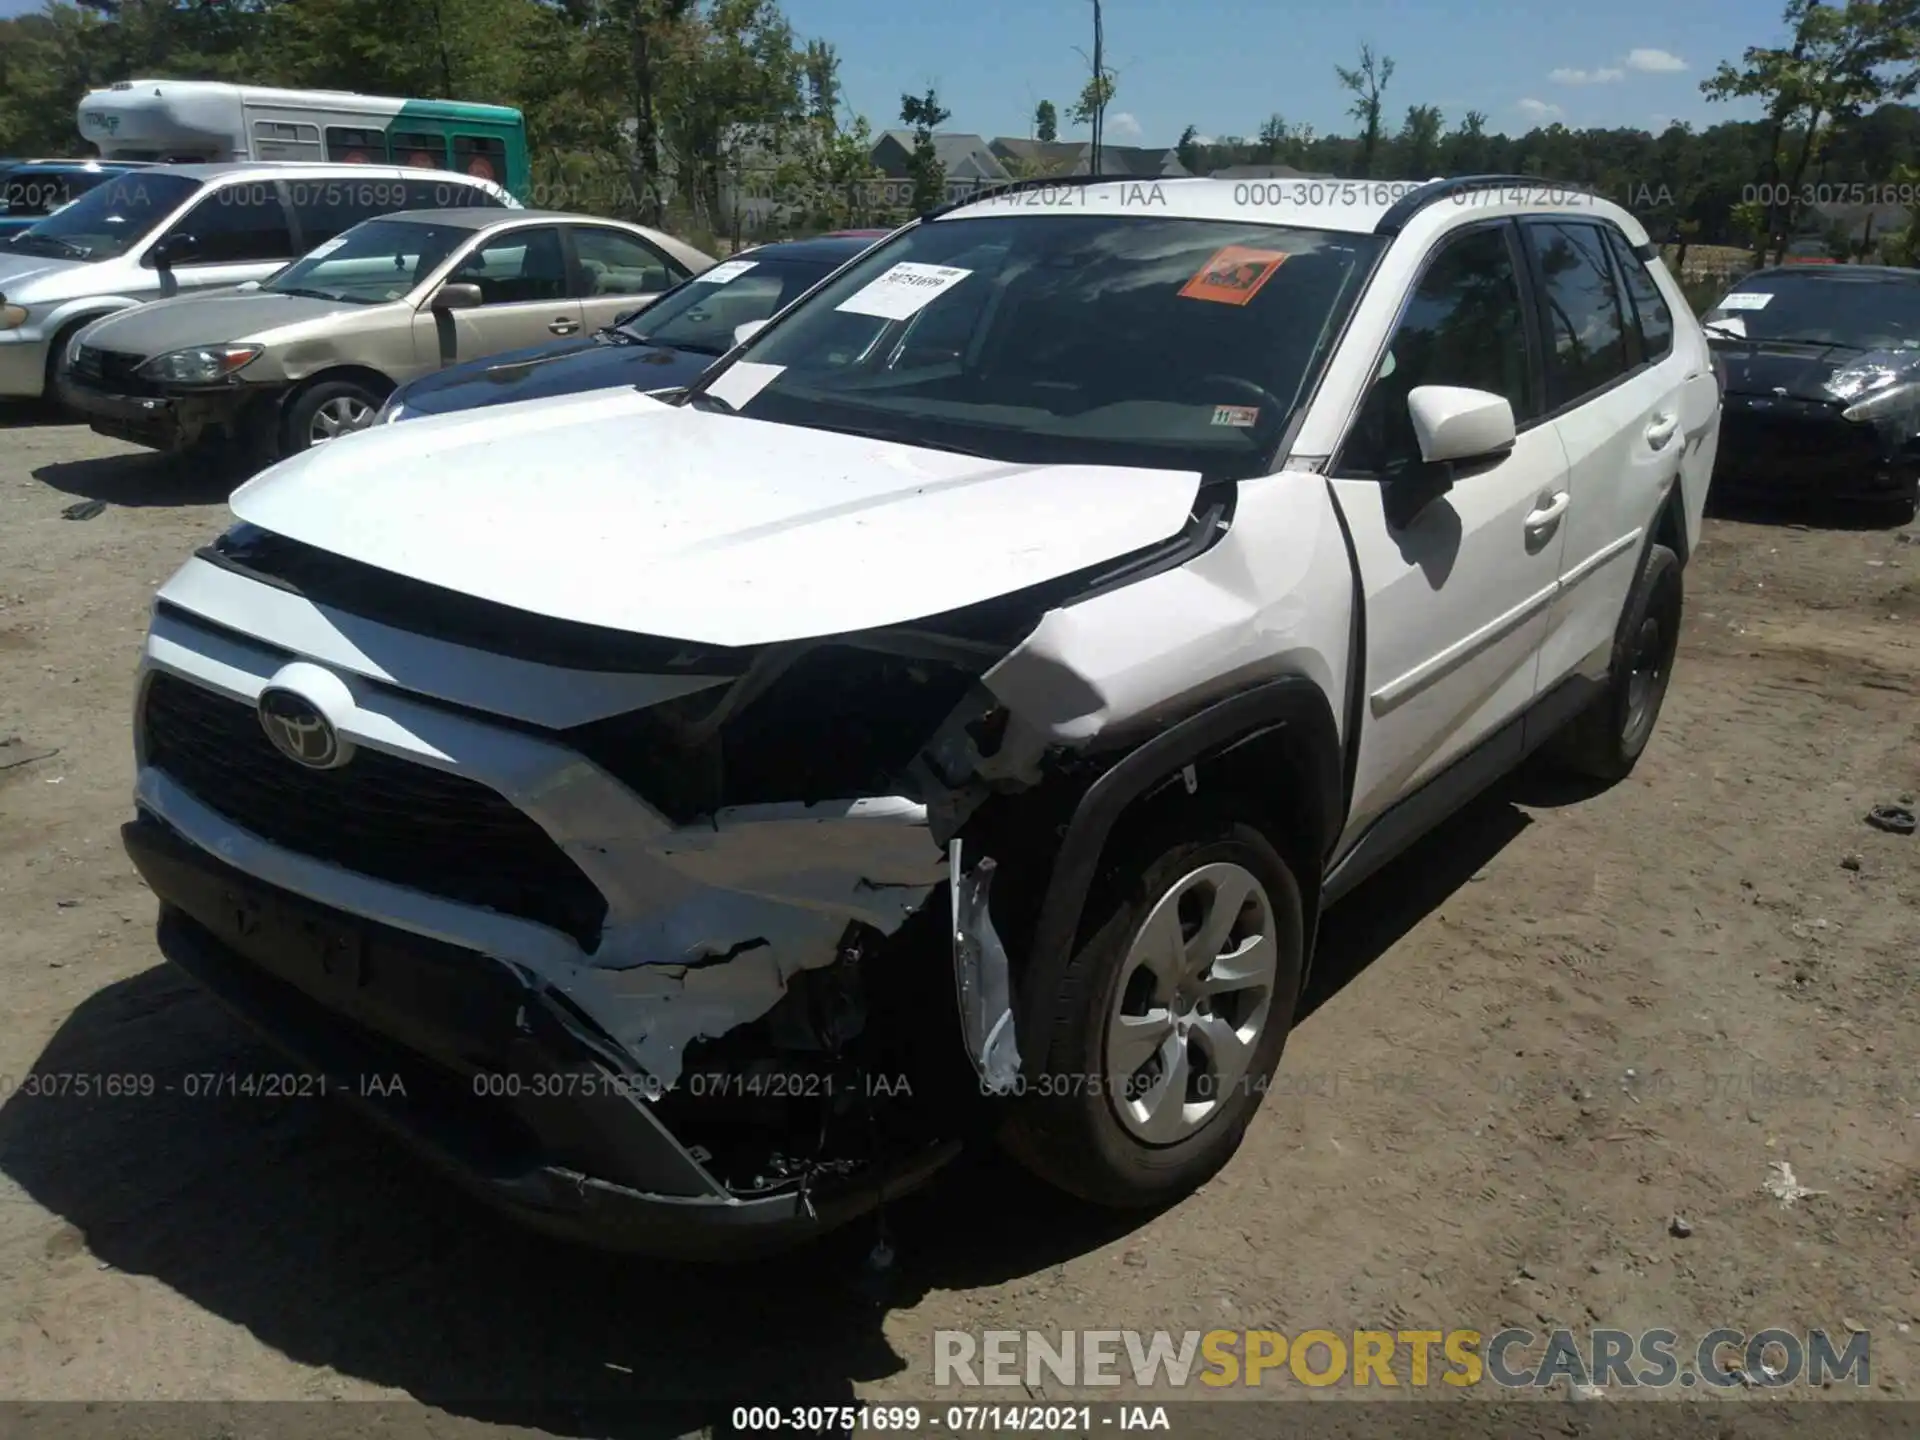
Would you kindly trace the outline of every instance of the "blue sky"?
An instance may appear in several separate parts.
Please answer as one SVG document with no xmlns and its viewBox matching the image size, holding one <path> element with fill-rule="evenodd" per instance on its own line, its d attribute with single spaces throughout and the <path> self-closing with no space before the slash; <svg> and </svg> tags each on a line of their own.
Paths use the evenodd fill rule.
<svg viewBox="0 0 1920 1440">
<path fill-rule="evenodd" d="M 1105 0 L 1108 60 L 1120 77 L 1108 123 L 1109 142 L 1171 144 L 1189 122 L 1207 136 L 1252 135 L 1271 112 L 1326 132 L 1351 128 L 1332 67 L 1353 62 L 1362 39 L 1397 62 L 1385 103 L 1394 125 L 1411 103 L 1437 103 L 1450 124 L 1469 108 L 1485 111 L 1491 128 L 1516 134 L 1557 117 L 1570 125 L 1631 125 L 1657 129 L 1672 117 L 1700 124 L 1753 115 L 1752 109 L 1706 103 L 1697 86 L 1721 59 L 1737 59 L 1745 46 L 1778 41 L 1778 8 L 1751 0 L 1610 0 L 1604 4 L 1559 4 L 1536 11 L 1507 0 L 1350 0 L 1340 5 L 1278 5 L 1252 0 Z M 1088 71 L 1078 49 L 1091 47 L 1089 0 L 964 0 L 960 4 L 902 0 L 785 0 L 785 9 L 801 35 L 831 40 L 840 49 L 847 101 L 879 128 L 898 124 L 899 95 L 934 85 L 952 116 L 947 128 L 988 134 L 1026 134 L 1034 102 L 1049 97 L 1064 112 Z M 0 0 L 0 16 L 39 8 L 39 0 Z"/>
</svg>

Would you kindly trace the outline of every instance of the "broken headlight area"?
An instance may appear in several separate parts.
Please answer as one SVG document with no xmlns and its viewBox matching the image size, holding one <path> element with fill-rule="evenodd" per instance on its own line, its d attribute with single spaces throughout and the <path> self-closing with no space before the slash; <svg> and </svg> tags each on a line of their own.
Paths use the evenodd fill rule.
<svg viewBox="0 0 1920 1440">
<path fill-rule="evenodd" d="M 975 684 L 976 673 L 965 663 L 892 654 L 847 642 L 763 650 L 736 682 L 566 731 L 566 742 L 626 784 L 676 824 L 687 824 L 726 808 L 909 793 L 901 784 L 921 747 Z"/>
</svg>

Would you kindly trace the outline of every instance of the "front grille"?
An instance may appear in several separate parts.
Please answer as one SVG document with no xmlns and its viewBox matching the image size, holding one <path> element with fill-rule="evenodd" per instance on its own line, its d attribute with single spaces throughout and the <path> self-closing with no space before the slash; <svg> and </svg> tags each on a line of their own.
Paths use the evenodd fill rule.
<svg viewBox="0 0 1920 1440">
<path fill-rule="evenodd" d="M 282 756 L 266 737 L 252 708 L 169 675 L 156 673 L 149 682 L 144 711 L 147 760 L 225 817 L 273 844 L 381 880 L 544 924 L 572 936 L 586 950 L 597 945 L 606 915 L 606 898 L 542 828 L 496 792 L 469 780 L 365 748 L 338 770 L 310 770 Z"/>
<path fill-rule="evenodd" d="M 145 356 L 81 346 L 74 356 L 70 372 L 73 378 L 85 384 L 117 394 L 146 397 L 160 395 L 159 386 L 137 375 L 138 367 L 145 362 Z"/>
</svg>

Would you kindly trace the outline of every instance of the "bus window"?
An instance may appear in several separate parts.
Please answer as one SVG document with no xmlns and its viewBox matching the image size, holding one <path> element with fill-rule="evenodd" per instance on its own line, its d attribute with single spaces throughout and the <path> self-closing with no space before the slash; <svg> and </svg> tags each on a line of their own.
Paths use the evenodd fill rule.
<svg viewBox="0 0 1920 1440">
<path fill-rule="evenodd" d="M 263 160 L 283 159 L 316 160 L 322 158 L 319 127 L 315 125 L 263 120 L 256 120 L 253 126 L 255 158 Z"/>
<path fill-rule="evenodd" d="M 377 131 L 328 127 L 326 131 L 327 160 L 342 163 L 367 164 L 386 162 L 385 135 Z"/>
<path fill-rule="evenodd" d="M 467 174 L 497 183 L 505 184 L 506 166 L 506 144 L 498 138 L 455 135 L 453 139 L 454 168 Z"/>
<path fill-rule="evenodd" d="M 392 156 L 395 163 L 409 168 L 446 169 L 446 143 L 443 137 L 434 134 L 396 132 L 389 136 Z"/>
</svg>

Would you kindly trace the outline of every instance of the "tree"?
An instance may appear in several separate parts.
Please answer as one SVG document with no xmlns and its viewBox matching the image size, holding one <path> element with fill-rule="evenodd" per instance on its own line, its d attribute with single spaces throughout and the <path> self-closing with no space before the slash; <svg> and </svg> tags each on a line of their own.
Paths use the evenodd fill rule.
<svg viewBox="0 0 1920 1440">
<path fill-rule="evenodd" d="M 913 131 L 914 145 L 908 164 L 913 187 L 911 203 L 916 213 L 924 213 L 942 203 L 945 195 L 945 172 L 934 145 L 934 133 L 951 115 L 940 105 L 935 88 L 930 86 L 922 96 L 902 94 L 900 118 Z"/>
<path fill-rule="evenodd" d="M 807 43 L 802 64 L 805 78 L 808 112 L 812 119 L 833 122 L 840 108 L 841 86 L 839 76 L 839 58 L 835 46 L 820 40 L 812 40 Z"/>
<path fill-rule="evenodd" d="M 1359 159 L 1359 172 L 1362 177 L 1371 175 L 1379 143 L 1383 94 L 1394 72 L 1395 62 L 1389 57 L 1376 57 L 1371 45 L 1362 43 L 1358 68 L 1336 67 L 1336 72 L 1342 87 L 1355 96 L 1348 113 L 1361 123 L 1361 153 Z"/>
<path fill-rule="evenodd" d="M 1289 129 L 1283 117 L 1277 113 L 1273 113 L 1261 125 L 1258 136 L 1258 152 L 1261 158 L 1259 163 L 1272 164 L 1279 163 L 1285 151 L 1289 138 Z"/>
<path fill-rule="evenodd" d="M 1797 199 L 1809 164 L 1834 123 L 1856 121 L 1867 105 L 1912 94 L 1920 76 L 1913 67 L 1920 56 L 1920 7 L 1912 0 L 1850 0 L 1842 7 L 1815 0 L 1789 0 L 1782 18 L 1793 39 L 1787 48 L 1748 47 L 1739 66 L 1724 61 L 1701 88 L 1710 100 L 1763 99 L 1768 109 L 1768 151 L 1763 175 L 1766 218 L 1759 261 L 1766 262 L 1768 242 L 1783 253 L 1798 214 Z M 1789 126 L 1799 132 L 1791 161 L 1784 154 Z"/>
<path fill-rule="evenodd" d="M 1176 156 L 1181 166 L 1189 172 L 1196 175 L 1202 173 L 1205 162 L 1205 157 L 1198 139 L 1197 127 L 1189 123 L 1183 130 L 1176 144 Z"/>
<path fill-rule="evenodd" d="M 1420 179 L 1432 178 L 1440 164 L 1443 118 L 1438 106 L 1414 105 L 1409 107 L 1396 143 L 1398 148 L 1398 165 L 1403 175 Z"/>
<path fill-rule="evenodd" d="M 1444 146 L 1445 169 L 1456 175 L 1467 175 L 1486 172 L 1490 167 L 1487 160 L 1489 146 L 1485 128 L 1487 116 L 1478 110 L 1468 110 L 1454 131 L 1447 136 Z"/>
</svg>

